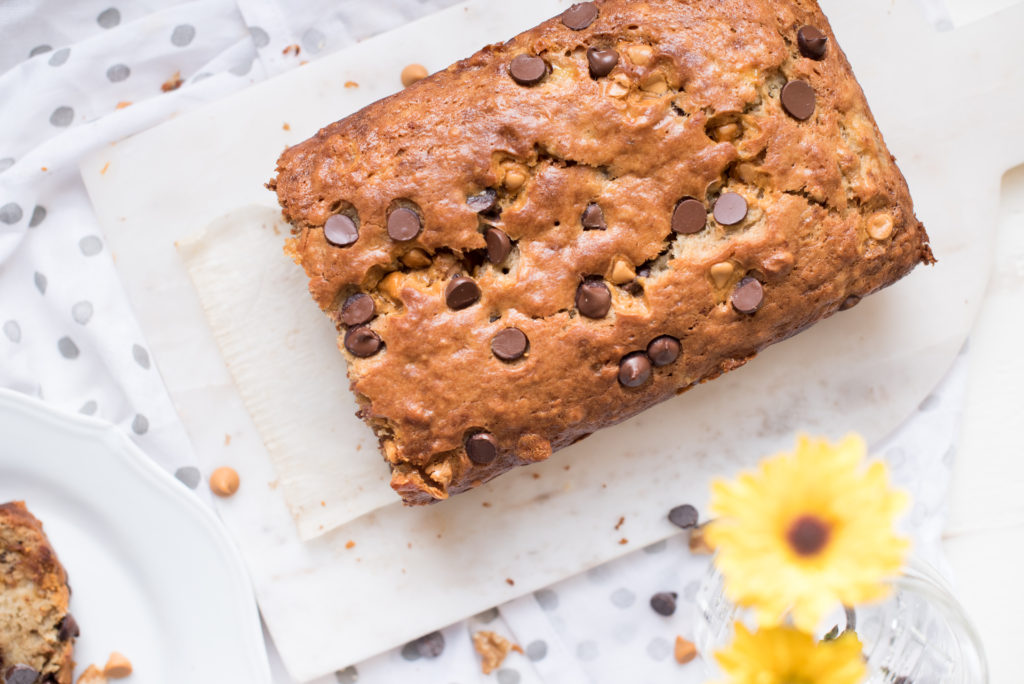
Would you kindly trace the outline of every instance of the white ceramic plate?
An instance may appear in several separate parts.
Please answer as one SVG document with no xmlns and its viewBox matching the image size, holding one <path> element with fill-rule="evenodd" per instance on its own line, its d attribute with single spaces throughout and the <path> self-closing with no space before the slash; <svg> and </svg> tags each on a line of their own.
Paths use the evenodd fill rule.
<svg viewBox="0 0 1024 684">
<path fill-rule="evenodd" d="M 113 426 L 82 416 L 66 415 L 34 399 L 0 389 L 0 502 L 22 499 L 40 520 L 68 573 L 73 591 L 71 610 L 83 631 L 74 653 L 80 669 L 93 662 L 102 666 L 111 651 L 123 652 L 134 664 L 133 680 L 150 684 L 222 684 L 226 682 L 269 684 L 270 678 L 258 615 L 248 575 L 237 552 L 217 518 L 180 483 L 159 468 Z"/>
</svg>

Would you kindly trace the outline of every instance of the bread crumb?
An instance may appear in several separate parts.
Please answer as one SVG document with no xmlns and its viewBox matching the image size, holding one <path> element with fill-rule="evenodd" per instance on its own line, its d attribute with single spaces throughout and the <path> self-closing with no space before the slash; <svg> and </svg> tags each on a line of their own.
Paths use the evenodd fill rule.
<svg viewBox="0 0 1024 684">
<path fill-rule="evenodd" d="M 41 169 L 41 171 L 46 172 L 48 171 L 48 168 L 46 166 L 42 166 Z"/>
<path fill-rule="evenodd" d="M 482 657 L 481 667 L 484 675 L 489 675 L 500 667 L 513 647 L 509 640 L 491 631 L 481 631 L 474 634 L 472 638 L 474 648 Z"/>
<path fill-rule="evenodd" d="M 629 543 L 627 538 L 621 538 L 618 543 L 621 545 L 625 545 Z"/>
<path fill-rule="evenodd" d="M 123 109 L 129 106 L 131 106 L 132 102 L 128 101 L 119 101 L 115 107 L 118 111 L 119 110 Z"/>
<path fill-rule="evenodd" d="M 539 473 L 533 472 L 532 475 L 533 479 L 540 479 L 541 475 Z"/>
<path fill-rule="evenodd" d="M 109 161 L 104 164 L 104 165 L 100 171 L 100 174 L 103 175 L 106 173 L 110 166 L 110 162 Z"/>
<path fill-rule="evenodd" d="M 224 445 L 228 447 L 231 443 L 232 438 L 230 434 L 225 434 Z"/>
<path fill-rule="evenodd" d="M 621 516 L 618 521 L 614 528 L 617 531 L 621 528 L 624 523 L 625 519 L 624 516 Z"/>
<path fill-rule="evenodd" d="M 679 664 L 686 664 L 694 660 L 697 655 L 697 650 L 694 644 L 680 636 L 677 636 L 675 641 L 674 656 L 676 660 Z"/>
<path fill-rule="evenodd" d="M 709 555 L 714 553 L 714 549 L 708 543 L 704 532 L 707 523 L 691 529 L 689 539 L 689 548 L 692 553 L 699 555 Z"/>
<path fill-rule="evenodd" d="M 286 131 L 290 131 L 291 129 L 290 125 L 286 122 L 284 123 L 283 124 L 282 129 Z"/>
<path fill-rule="evenodd" d="M 504 581 L 510 586 L 514 586 L 515 584 L 514 580 L 510 578 L 508 578 Z"/>
<path fill-rule="evenodd" d="M 493 505 L 489 502 L 482 502 L 482 504 L 481 505 L 486 508 L 489 508 Z"/>
<path fill-rule="evenodd" d="M 285 47 L 282 51 L 282 55 L 289 55 L 298 56 L 301 51 L 301 47 L 296 44 L 292 44 Z"/>
<path fill-rule="evenodd" d="M 109 678 L 118 679 L 126 677 L 132 674 L 133 669 L 130 661 L 127 657 L 117 651 L 111 653 L 103 670 L 103 674 Z"/>
<path fill-rule="evenodd" d="M 350 540 L 346 542 L 345 547 L 347 549 L 351 549 L 355 547 L 356 545 L 354 541 Z"/>
<path fill-rule="evenodd" d="M 173 76 L 166 80 L 161 86 L 162 92 L 170 92 L 179 89 L 184 81 L 181 76 L 180 71 L 176 71 Z"/>
<path fill-rule="evenodd" d="M 82 673 L 77 680 L 77 684 L 106 684 L 107 679 L 102 672 L 94 665 L 89 665 Z"/>
<path fill-rule="evenodd" d="M 352 81 L 347 81 L 343 84 L 345 88 L 358 88 L 359 86 L 358 82 Z"/>
</svg>

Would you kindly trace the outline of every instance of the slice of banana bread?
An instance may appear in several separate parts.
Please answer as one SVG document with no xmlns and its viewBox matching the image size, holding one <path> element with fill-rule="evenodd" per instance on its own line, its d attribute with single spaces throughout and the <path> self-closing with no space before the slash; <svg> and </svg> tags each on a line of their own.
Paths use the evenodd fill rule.
<svg viewBox="0 0 1024 684">
<path fill-rule="evenodd" d="M 272 188 L 295 231 L 285 250 L 306 270 L 313 298 L 337 324 L 353 389 L 392 469 L 392 485 L 408 504 L 430 503 L 477 485 L 513 467 L 545 459 L 554 451 L 749 361 L 759 351 L 893 283 L 919 264 L 933 261 L 924 228 L 916 218 L 907 186 L 880 134 L 853 72 L 815 0 L 601 0 L 583 3 L 503 44 L 493 46 L 326 128 L 282 154 Z"/>
<path fill-rule="evenodd" d="M 72 652 L 79 631 L 77 624 L 68 611 L 70 592 L 65 571 L 44 533 L 42 525 L 26 508 L 23 502 L 13 502 L 0 505 L 0 684 L 71 684 L 73 672 Z"/>
</svg>

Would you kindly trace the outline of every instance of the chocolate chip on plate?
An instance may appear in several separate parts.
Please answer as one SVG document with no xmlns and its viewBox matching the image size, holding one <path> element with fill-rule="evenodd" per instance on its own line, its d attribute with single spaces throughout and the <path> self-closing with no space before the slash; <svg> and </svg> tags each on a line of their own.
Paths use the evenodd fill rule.
<svg viewBox="0 0 1024 684">
<path fill-rule="evenodd" d="M 653 340 L 647 347 L 647 354 L 652 363 L 655 367 L 662 367 L 674 363 L 678 358 L 681 352 L 681 345 L 678 339 L 672 336 L 664 335 Z"/>
<path fill-rule="evenodd" d="M 547 74 L 547 64 L 541 57 L 522 54 L 514 58 L 510 64 L 509 71 L 512 78 L 519 84 L 525 86 L 532 86 L 541 82 Z"/>
<path fill-rule="evenodd" d="M 448 284 L 445 291 L 445 297 L 447 305 L 454 310 L 458 310 L 463 309 L 473 304 L 479 300 L 481 293 L 479 286 L 473 279 L 460 275 L 453 278 Z"/>
<path fill-rule="evenodd" d="M 562 13 L 561 18 L 562 23 L 567 27 L 573 30 L 582 30 L 588 27 L 595 21 L 599 14 L 597 6 L 592 2 L 581 2 L 573 5 Z"/>
<path fill-rule="evenodd" d="M 372 297 L 364 293 L 355 293 L 348 297 L 343 304 L 341 312 L 341 318 L 343 323 L 348 326 L 354 326 L 364 324 L 370 321 L 375 316 L 375 305 Z"/>
<path fill-rule="evenodd" d="M 484 236 L 489 261 L 493 264 L 497 265 L 505 261 L 512 249 L 512 242 L 506 233 L 500 229 L 492 227 L 486 230 Z"/>
<path fill-rule="evenodd" d="M 694 234 L 700 232 L 706 227 L 707 219 L 707 210 L 704 204 L 695 198 L 687 197 L 680 201 L 676 206 L 672 216 L 671 226 L 673 231 L 680 234 Z"/>
<path fill-rule="evenodd" d="M 347 247 L 352 245 L 358 240 L 359 234 L 355 221 L 349 216 L 342 214 L 337 214 L 328 218 L 324 226 L 324 235 L 327 241 L 333 245 L 340 247 Z"/>
<path fill-rule="evenodd" d="M 676 612 L 678 594 L 674 592 L 660 592 L 653 595 L 650 600 L 650 604 L 653 610 L 660 615 L 668 617 L 672 615 Z"/>
<path fill-rule="evenodd" d="M 375 355 L 381 348 L 383 343 L 380 337 L 371 329 L 364 325 L 351 327 L 344 337 L 344 346 L 353 355 L 360 358 L 366 358 Z"/>
<path fill-rule="evenodd" d="M 798 30 L 798 44 L 801 54 L 809 59 L 820 60 L 825 57 L 827 49 L 827 36 L 821 31 L 815 27 L 809 25 L 805 25 Z"/>
<path fill-rule="evenodd" d="M 731 300 L 733 306 L 738 312 L 746 314 L 752 314 L 759 310 L 763 301 L 763 286 L 756 278 L 748 276 L 742 279 L 737 286 L 732 295 Z"/>
<path fill-rule="evenodd" d="M 581 217 L 582 226 L 586 230 L 605 230 L 607 226 L 602 208 L 597 203 L 590 203 L 585 209 Z"/>
<path fill-rule="evenodd" d="M 633 388 L 641 386 L 649 380 L 652 374 L 652 366 L 650 361 L 643 352 L 638 352 L 627 355 L 620 362 L 620 367 L 618 375 L 618 379 L 621 384 L 626 387 Z"/>
<path fill-rule="evenodd" d="M 595 319 L 605 318 L 611 307 L 611 293 L 606 284 L 599 281 L 588 281 L 581 284 L 578 288 L 575 303 L 577 308 L 584 317 Z"/>
<path fill-rule="evenodd" d="M 472 462 L 478 465 L 487 465 L 494 461 L 497 455 L 497 442 L 492 434 L 485 432 L 480 432 L 472 435 L 465 441 L 465 447 L 467 455 Z"/>
<path fill-rule="evenodd" d="M 748 211 L 748 205 L 745 199 L 739 194 L 732 192 L 725 192 L 716 201 L 713 210 L 714 217 L 717 222 L 725 226 L 731 226 L 739 223 L 746 218 Z"/>
<path fill-rule="evenodd" d="M 590 73 L 592 77 L 597 78 L 603 77 L 609 74 L 619 62 L 619 53 L 613 49 L 603 49 L 591 47 L 587 51 L 587 57 Z"/>
<path fill-rule="evenodd" d="M 422 223 L 418 214 L 412 209 L 405 207 L 400 207 L 391 212 L 387 220 L 387 230 L 390 237 L 397 241 L 408 241 L 413 239 L 418 236 L 422 229 Z"/>
<path fill-rule="evenodd" d="M 5 672 L 6 684 L 36 684 L 40 674 L 36 670 L 29 666 L 24 664 L 16 664 L 11 667 Z"/>
<path fill-rule="evenodd" d="M 487 213 L 493 211 L 497 204 L 497 193 L 494 189 L 488 188 L 479 193 L 467 198 L 467 204 L 471 210 L 477 213 Z"/>
<path fill-rule="evenodd" d="M 671 523 L 683 529 L 691 529 L 697 526 L 699 519 L 699 515 L 697 509 L 693 506 L 689 504 L 684 504 L 669 510 L 668 518 Z"/>
<path fill-rule="evenodd" d="M 77 638 L 80 634 L 80 630 L 76 620 L 69 612 L 60 622 L 58 626 L 58 638 L 62 641 L 67 641 L 72 638 Z"/>
<path fill-rule="evenodd" d="M 491 346 L 492 352 L 494 356 L 503 361 L 510 362 L 518 360 L 524 356 L 529 346 L 529 341 L 525 333 L 515 327 L 510 327 L 501 331 L 492 339 Z"/>
<path fill-rule="evenodd" d="M 783 108 L 789 115 L 798 120 L 805 121 L 813 115 L 816 105 L 816 97 L 815 92 L 811 85 L 804 81 L 796 80 L 788 82 L 782 89 L 780 95 Z"/>
</svg>

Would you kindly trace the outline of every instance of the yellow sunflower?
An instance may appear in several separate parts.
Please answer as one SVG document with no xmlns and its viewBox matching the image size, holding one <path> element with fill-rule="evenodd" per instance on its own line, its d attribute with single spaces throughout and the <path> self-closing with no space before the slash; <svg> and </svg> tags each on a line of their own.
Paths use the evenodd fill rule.
<svg viewBox="0 0 1024 684">
<path fill-rule="evenodd" d="M 777 624 L 790 612 L 795 626 L 812 633 L 826 613 L 840 605 L 851 606 L 885 597 L 889 589 L 885 581 L 900 573 L 910 544 L 894 532 L 894 519 L 906 506 L 908 497 L 890 487 L 885 463 L 875 461 L 865 468 L 866 445 L 861 438 L 852 434 L 836 445 L 801 435 L 795 453 L 782 453 L 763 462 L 758 471 L 742 473 L 735 482 L 716 481 L 712 486 L 711 512 L 718 517 L 707 529 L 708 540 L 718 553 L 715 562 L 725 581 L 725 593 L 734 603 L 755 609 L 761 625 Z"/>
<path fill-rule="evenodd" d="M 763 628 L 754 633 L 749 632 L 742 624 L 737 623 L 734 640 L 727 649 L 715 653 L 715 657 L 727 678 L 724 684 L 861 684 L 866 678 L 867 670 L 862 654 L 862 646 L 854 633 L 848 632 L 832 641 L 816 642 L 810 634 L 788 627 Z"/>
</svg>

